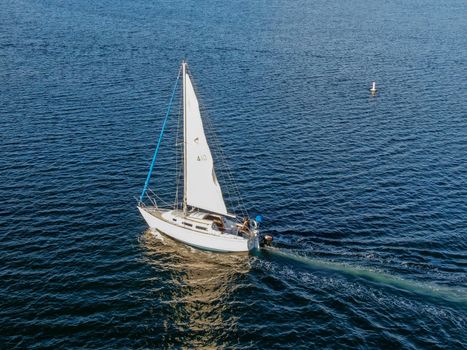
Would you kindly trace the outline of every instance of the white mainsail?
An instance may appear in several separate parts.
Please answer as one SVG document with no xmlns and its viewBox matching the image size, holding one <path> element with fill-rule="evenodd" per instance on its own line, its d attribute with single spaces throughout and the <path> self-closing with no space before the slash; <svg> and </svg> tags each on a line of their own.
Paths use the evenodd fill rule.
<svg viewBox="0 0 467 350">
<path fill-rule="evenodd" d="M 184 97 L 185 111 L 184 115 L 185 139 L 185 199 L 187 205 L 213 212 L 226 215 L 228 214 L 220 185 L 217 180 L 212 155 L 205 135 L 197 98 L 189 76 L 184 68 Z"/>
</svg>

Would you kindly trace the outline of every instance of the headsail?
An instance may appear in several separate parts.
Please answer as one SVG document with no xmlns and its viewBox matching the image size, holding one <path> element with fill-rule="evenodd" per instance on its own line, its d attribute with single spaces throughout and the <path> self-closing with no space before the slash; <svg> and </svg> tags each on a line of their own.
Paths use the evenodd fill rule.
<svg viewBox="0 0 467 350">
<path fill-rule="evenodd" d="M 185 119 L 184 125 L 185 129 L 185 193 L 187 205 L 217 213 L 227 215 L 227 211 L 220 185 L 217 180 L 212 155 L 205 135 L 197 98 L 190 77 L 184 68 L 184 97 L 185 111 L 184 115 Z"/>
</svg>

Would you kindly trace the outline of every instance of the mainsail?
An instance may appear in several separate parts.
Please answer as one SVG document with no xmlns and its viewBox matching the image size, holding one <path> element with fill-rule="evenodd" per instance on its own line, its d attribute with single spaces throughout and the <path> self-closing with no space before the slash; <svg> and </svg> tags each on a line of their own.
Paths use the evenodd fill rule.
<svg viewBox="0 0 467 350">
<path fill-rule="evenodd" d="M 221 188 L 216 177 L 212 155 L 205 135 L 197 98 L 191 80 L 185 68 L 184 70 L 184 104 L 185 111 L 184 115 L 185 147 L 185 199 L 187 205 L 217 213 L 227 215 L 227 209 L 223 197 Z"/>
</svg>

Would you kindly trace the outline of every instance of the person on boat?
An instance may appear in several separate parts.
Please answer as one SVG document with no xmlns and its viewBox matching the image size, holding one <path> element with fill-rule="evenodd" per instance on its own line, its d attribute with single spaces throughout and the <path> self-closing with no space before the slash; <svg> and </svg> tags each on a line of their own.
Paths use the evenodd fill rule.
<svg viewBox="0 0 467 350">
<path fill-rule="evenodd" d="M 213 223 L 218 230 L 222 232 L 225 231 L 225 227 L 224 223 L 222 219 L 216 218 L 214 221 L 213 219 Z"/>
<path fill-rule="evenodd" d="M 244 217 L 243 219 L 243 223 L 239 230 L 240 232 L 244 232 L 248 234 L 250 233 L 250 223 L 248 217 Z"/>
</svg>

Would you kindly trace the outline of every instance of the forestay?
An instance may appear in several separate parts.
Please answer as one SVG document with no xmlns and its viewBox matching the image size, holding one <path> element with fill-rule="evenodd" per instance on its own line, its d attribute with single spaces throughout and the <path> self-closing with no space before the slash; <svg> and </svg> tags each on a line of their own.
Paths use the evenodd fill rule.
<svg viewBox="0 0 467 350">
<path fill-rule="evenodd" d="M 185 81 L 185 138 L 186 146 L 185 150 L 186 182 L 186 203 L 191 206 L 226 215 L 227 211 L 223 197 L 222 191 L 216 177 L 212 155 L 205 135 L 197 98 L 189 75 L 186 73 L 184 77 Z"/>
</svg>

